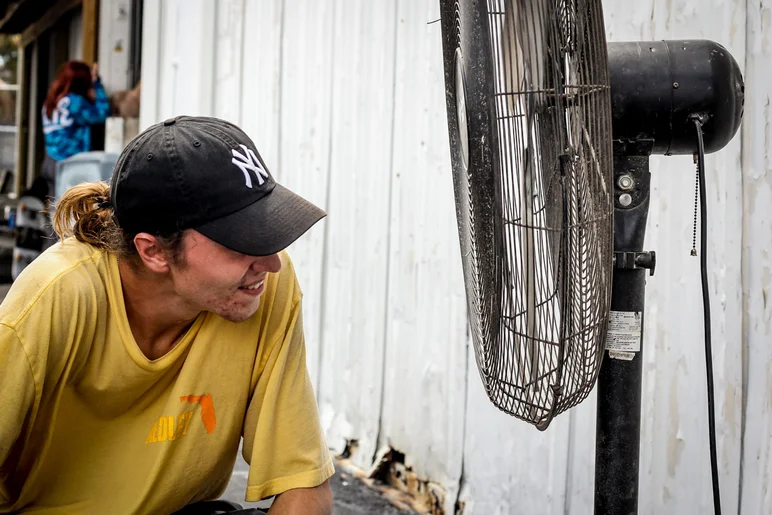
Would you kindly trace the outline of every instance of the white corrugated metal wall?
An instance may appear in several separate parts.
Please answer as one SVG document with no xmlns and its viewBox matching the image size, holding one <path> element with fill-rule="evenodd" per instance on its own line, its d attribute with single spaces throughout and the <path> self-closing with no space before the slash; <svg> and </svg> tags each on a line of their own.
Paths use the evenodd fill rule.
<svg viewBox="0 0 772 515">
<path fill-rule="evenodd" d="M 466 503 L 466 513 L 591 514 L 594 455 L 594 398 L 558 418 L 544 434 L 497 411 L 485 398 L 468 344 L 445 120 L 440 33 L 437 0 L 144 0 L 142 127 L 176 114 L 213 114 L 241 124 L 254 140 L 278 180 L 326 208 L 330 216 L 291 248 L 304 290 L 308 358 L 330 444 L 339 451 L 349 439 L 359 440 L 354 462 L 368 468 L 377 449 L 389 444 L 400 450 L 419 475 L 444 485 L 449 513 L 457 498 Z M 772 175 L 770 127 L 772 0 L 758 2 L 705 0 L 608 0 L 604 6 L 609 40 L 710 38 L 726 46 L 743 68 L 748 87 L 743 132 L 723 151 L 709 157 L 710 267 L 719 450 L 724 511 L 743 515 L 772 514 L 772 298 Z M 658 267 L 647 288 L 640 510 L 642 514 L 702 514 L 711 511 L 702 323 L 698 260 L 690 257 L 694 177 L 691 157 L 653 158 L 653 193 L 646 248 L 657 251 Z"/>
</svg>

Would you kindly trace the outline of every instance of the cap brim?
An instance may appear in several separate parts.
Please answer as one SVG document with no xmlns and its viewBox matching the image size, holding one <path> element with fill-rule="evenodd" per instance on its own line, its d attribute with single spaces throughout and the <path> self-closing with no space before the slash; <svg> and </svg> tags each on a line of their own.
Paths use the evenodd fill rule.
<svg viewBox="0 0 772 515">
<path fill-rule="evenodd" d="M 255 256 L 265 256 L 274 254 L 286 248 L 301 236 L 317 222 L 327 215 L 324 211 L 303 198 L 278 184 L 276 184 L 273 190 L 261 199 L 234 213 L 194 228 L 200 233 L 225 247 L 243 254 Z"/>
</svg>

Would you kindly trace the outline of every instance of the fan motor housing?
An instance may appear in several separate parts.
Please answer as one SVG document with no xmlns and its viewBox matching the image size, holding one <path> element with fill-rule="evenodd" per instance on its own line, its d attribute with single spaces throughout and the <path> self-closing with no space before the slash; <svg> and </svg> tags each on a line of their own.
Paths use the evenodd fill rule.
<svg viewBox="0 0 772 515">
<path fill-rule="evenodd" d="M 705 149 L 708 153 L 720 150 L 734 137 L 741 123 L 744 101 L 744 83 L 738 63 L 724 47 L 717 43 L 705 40 L 683 40 L 677 41 L 625 42 L 608 42 L 608 53 L 613 119 L 612 131 L 616 151 L 630 155 L 673 154 L 692 154 L 698 150 L 693 118 L 698 116 L 703 123 Z"/>
</svg>

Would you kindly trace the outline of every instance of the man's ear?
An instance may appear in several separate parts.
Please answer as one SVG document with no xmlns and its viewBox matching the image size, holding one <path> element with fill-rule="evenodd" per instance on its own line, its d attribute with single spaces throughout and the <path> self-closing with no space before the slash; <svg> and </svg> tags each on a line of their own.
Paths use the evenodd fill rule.
<svg viewBox="0 0 772 515">
<path fill-rule="evenodd" d="M 145 266 L 151 271 L 157 273 L 168 273 L 170 270 L 170 264 L 157 238 L 149 233 L 139 233 L 134 238 L 134 243 L 140 258 Z"/>
</svg>

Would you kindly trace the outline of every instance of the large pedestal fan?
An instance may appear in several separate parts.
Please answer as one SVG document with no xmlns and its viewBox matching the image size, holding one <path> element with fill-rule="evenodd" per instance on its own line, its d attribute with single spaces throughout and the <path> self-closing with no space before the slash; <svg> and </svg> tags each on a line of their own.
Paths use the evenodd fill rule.
<svg viewBox="0 0 772 515">
<path fill-rule="evenodd" d="M 707 219 L 705 199 L 704 153 L 718 151 L 730 141 L 741 123 L 744 84 L 737 63 L 721 45 L 708 41 L 606 42 L 601 0 L 440 0 L 449 133 L 459 233 L 470 328 L 478 369 L 489 398 L 498 408 L 545 431 L 555 416 L 583 401 L 598 382 L 595 496 L 595 514 L 637 514 L 645 277 L 655 270 L 655 253 L 642 250 L 649 204 L 649 155 L 694 154 L 698 167 L 702 218 L 701 259 L 705 306 L 707 377 L 715 510 L 720 511 L 716 465 L 705 238 Z"/>
</svg>

